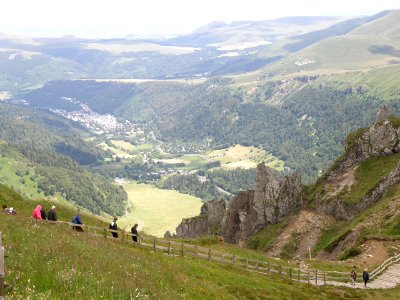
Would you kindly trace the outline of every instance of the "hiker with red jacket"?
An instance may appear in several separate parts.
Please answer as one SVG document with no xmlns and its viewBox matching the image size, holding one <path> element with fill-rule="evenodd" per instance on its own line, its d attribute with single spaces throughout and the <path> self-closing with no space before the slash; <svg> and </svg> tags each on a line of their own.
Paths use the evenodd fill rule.
<svg viewBox="0 0 400 300">
<path fill-rule="evenodd" d="M 32 217 L 35 219 L 41 220 L 42 218 L 41 214 L 42 208 L 42 206 L 41 205 L 37 205 L 32 214 Z"/>
</svg>

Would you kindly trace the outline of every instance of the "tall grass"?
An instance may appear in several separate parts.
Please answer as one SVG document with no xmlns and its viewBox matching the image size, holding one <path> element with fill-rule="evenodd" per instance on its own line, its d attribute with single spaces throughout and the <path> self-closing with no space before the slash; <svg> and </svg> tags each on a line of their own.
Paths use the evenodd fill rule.
<svg viewBox="0 0 400 300">
<path fill-rule="evenodd" d="M 5 263 L 6 279 L 9 286 L 6 291 L 6 299 L 220 299 L 308 299 L 312 297 L 316 299 L 341 299 L 352 298 L 377 299 L 381 298 L 394 299 L 400 294 L 400 288 L 387 291 L 365 291 L 331 287 L 317 287 L 291 282 L 277 276 L 265 276 L 235 269 L 229 266 L 201 260 L 174 257 L 140 248 L 131 244 L 96 238 L 69 230 L 64 226 L 46 224 L 30 218 L 31 207 L 37 202 L 21 199 L 18 195 L 0 185 L 0 204 L 7 202 L 18 209 L 18 216 L 0 214 L 0 229 L 4 236 L 3 244 L 5 245 L 8 256 Z M 66 207 L 59 206 L 59 216 L 63 218 L 74 211 Z M 101 220 L 96 219 L 89 215 L 84 215 L 88 224 L 102 224 Z"/>
</svg>

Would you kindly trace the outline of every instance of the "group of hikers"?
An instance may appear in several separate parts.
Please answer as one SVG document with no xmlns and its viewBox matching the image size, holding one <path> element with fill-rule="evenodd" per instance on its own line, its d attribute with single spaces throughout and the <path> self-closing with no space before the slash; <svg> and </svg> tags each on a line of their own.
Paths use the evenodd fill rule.
<svg viewBox="0 0 400 300">
<path fill-rule="evenodd" d="M 33 210 L 32 215 L 33 218 L 36 219 L 46 220 L 46 219 L 50 221 L 57 221 L 56 207 L 53 205 L 50 210 L 46 213 L 46 212 L 42 207 L 41 205 L 37 205 L 35 209 Z"/>
<path fill-rule="evenodd" d="M 113 237 L 116 238 L 118 238 L 118 231 L 117 233 L 118 228 L 117 223 L 116 223 L 118 219 L 115 216 L 113 220 L 109 225 L 109 229 L 114 231 L 111 232 Z M 138 226 L 138 224 L 134 224 L 134 225 L 131 229 L 132 236 L 132 240 L 135 242 L 137 242 L 137 237 L 138 239 L 139 234 L 137 230 Z"/>
<path fill-rule="evenodd" d="M 37 205 L 33 211 L 31 216 L 35 219 L 42 220 L 57 221 L 56 207 L 53 205 L 50 210 L 46 214 L 46 212 L 41 205 Z M 83 223 L 78 209 L 78 213 L 72 218 L 71 223 L 74 224 L 72 228 L 76 231 L 83 232 L 83 228 L 82 227 Z M 118 238 L 118 227 L 116 221 L 118 220 L 115 216 L 113 220 L 109 225 L 109 229 L 112 230 L 111 233 L 114 238 Z M 139 234 L 137 230 L 139 224 L 135 224 L 131 229 L 132 236 L 132 240 L 137 243 Z M 4 205 L 3 208 L 4 211 Z"/>
<path fill-rule="evenodd" d="M 56 207 L 53 205 L 50 210 L 46 213 L 41 205 L 37 205 L 35 209 L 33 210 L 32 215 L 34 219 L 54 221 L 57 221 Z M 76 231 L 83 232 L 82 226 L 83 224 L 79 211 L 72 219 L 70 222 L 74 224 L 73 229 Z M 109 228 L 113 237 L 114 238 L 118 238 L 118 232 L 117 217 L 114 217 L 112 222 L 109 224 Z M 138 230 L 138 224 L 134 224 L 134 225 L 131 229 L 132 236 L 132 240 L 137 243 L 139 235 Z M 16 215 L 16 210 L 11 207 L 8 209 L 7 205 L 3 205 L 2 210 L 5 213 Z M 350 275 L 352 285 L 355 287 L 357 276 L 354 266 Z M 369 274 L 366 268 L 362 274 L 362 276 L 364 283 L 365 288 L 369 280 Z"/>
<path fill-rule="evenodd" d="M 367 270 L 368 269 L 364 269 L 363 274 L 362 272 L 362 277 L 364 282 L 364 286 L 367 287 L 367 284 L 369 280 L 369 274 Z M 355 267 L 353 267 L 353 268 L 350 275 L 353 287 L 354 285 L 355 287 L 357 276 L 355 269 Z"/>
</svg>

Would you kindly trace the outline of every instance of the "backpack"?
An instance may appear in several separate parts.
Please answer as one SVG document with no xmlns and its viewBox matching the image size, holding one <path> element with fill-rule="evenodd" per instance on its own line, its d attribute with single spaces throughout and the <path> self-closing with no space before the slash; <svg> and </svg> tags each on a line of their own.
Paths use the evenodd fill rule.
<svg viewBox="0 0 400 300">
<path fill-rule="evenodd" d="M 77 224 L 77 218 L 78 217 L 74 216 L 71 221 L 73 224 Z"/>
</svg>

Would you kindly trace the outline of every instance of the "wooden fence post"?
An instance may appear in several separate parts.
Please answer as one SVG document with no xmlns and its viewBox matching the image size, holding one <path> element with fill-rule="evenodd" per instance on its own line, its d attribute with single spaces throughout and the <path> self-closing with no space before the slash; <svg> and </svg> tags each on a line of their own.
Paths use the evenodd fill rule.
<svg viewBox="0 0 400 300">
<path fill-rule="evenodd" d="M 300 281 L 300 267 L 298 270 L 298 281 Z"/>
<path fill-rule="evenodd" d="M 317 285 L 318 281 L 318 272 L 319 271 L 315 270 L 315 285 Z"/>
<path fill-rule="evenodd" d="M 0 233 L 0 299 L 4 299 L 4 255 L 4 248 L 2 245 L 2 233 Z"/>
<path fill-rule="evenodd" d="M 324 275 L 324 285 L 326 285 L 326 272 L 322 275 Z"/>
<path fill-rule="evenodd" d="M 290 274 L 290 279 L 292 282 L 293 279 L 292 274 L 292 270 L 291 266 L 289 270 Z"/>
<path fill-rule="evenodd" d="M 270 267 L 270 262 L 268 262 L 268 274 L 270 274 L 271 266 Z"/>
<path fill-rule="evenodd" d="M 235 265 L 236 263 L 236 257 L 237 256 L 233 255 L 232 260 L 232 264 Z"/>
<path fill-rule="evenodd" d="M 258 273 L 259 271 L 259 261 L 257 258 L 256 263 L 256 269 Z"/>
<path fill-rule="evenodd" d="M 195 251 L 195 255 L 197 258 L 198 254 L 198 246 L 196 245 L 194 247 Z"/>
<path fill-rule="evenodd" d="M 185 244 L 181 243 L 181 256 L 184 257 L 184 245 Z"/>
<path fill-rule="evenodd" d="M 211 261 L 212 260 L 212 256 L 211 249 L 209 249 L 208 256 L 208 260 Z"/>
<path fill-rule="evenodd" d="M 310 282 L 310 273 L 308 270 L 307 275 L 308 278 L 307 279 L 308 285 Z"/>
<path fill-rule="evenodd" d="M 156 251 L 156 239 L 153 239 L 153 250 Z"/>
<path fill-rule="evenodd" d="M 168 245 L 168 255 L 171 255 L 171 243 L 169 240 Z"/>
</svg>

